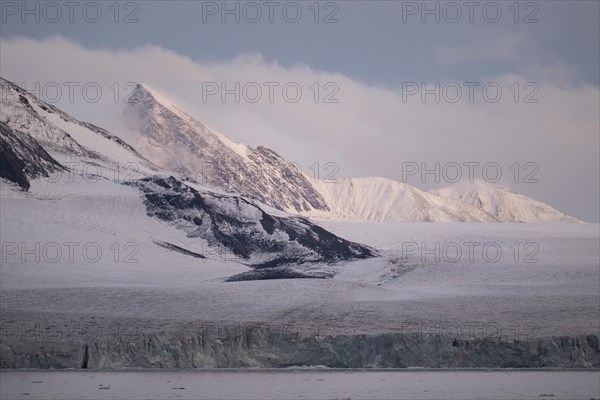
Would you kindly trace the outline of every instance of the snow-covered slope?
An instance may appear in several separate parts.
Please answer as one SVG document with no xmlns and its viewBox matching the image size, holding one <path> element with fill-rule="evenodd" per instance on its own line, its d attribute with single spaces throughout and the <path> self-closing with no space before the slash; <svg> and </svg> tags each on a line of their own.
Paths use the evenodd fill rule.
<svg viewBox="0 0 600 400">
<path fill-rule="evenodd" d="M 440 189 L 432 190 L 431 193 L 446 198 L 458 199 L 473 205 L 486 212 L 503 222 L 522 222 L 526 223 L 543 222 L 582 222 L 575 218 L 564 214 L 544 203 L 512 191 L 508 188 L 503 186 L 479 180 L 475 180 L 471 183 L 467 182 L 462 182 L 454 186 Z"/>
<path fill-rule="evenodd" d="M 312 186 L 303 173 L 272 150 L 262 146 L 254 148 L 241 144 L 207 127 L 187 114 L 158 92 L 145 85 L 139 84 L 131 96 L 135 101 L 127 105 L 123 116 L 126 123 L 130 127 L 133 145 L 146 157 L 162 167 L 182 173 L 231 193 L 242 194 L 284 211 L 293 212 L 328 209 L 322 197 Z"/>
<path fill-rule="evenodd" d="M 319 181 L 314 184 L 323 195 L 331 209 L 328 213 L 312 212 L 312 216 L 332 219 L 373 221 L 382 222 L 497 222 L 497 219 L 480 209 L 460 200 L 449 198 L 443 198 L 423 191 L 413 186 L 388 179 L 376 177 L 366 178 L 348 178 L 340 179 L 336 182 L 327 182 Z"/>
<path fill-rule="evenodd" d="M 35 228 L 38 233 L 53 232 L 46 237 L 35 235 L 29 223 L 18 221 L 29 217 L 22 211 L 13 215 L 8 230 L 2 215 L 2 240 L 13 243 L 25 243 L 35 237 L 35 243 L 67 243 L 80 240 L 80 235 L 71 236 L 74 226 L 65 222 L 73 197 L 89 204 L 76 218 L 78 230 L 83 223 L 84 236 L 94 239 L 95 233 L 137 238 L 138 245 L 147 248 L 150 253 L 174 252 L 199 259 L 210 258 L 221 259 L 225 253 L 236 263 L 250 266 L 255 269 L 234 279 L 269 279 L 281 277 L 332 276 L 330 267 L 325 274 L 315 265 L 345 260 L 372 257 L 376 255 L 372 249 L 340 238 L 299 216 L 272 215 L 253 202 L 236 195 L 214 193 L 200 184 L 189 182 L 174 172 L 157 167 L 118 137 L 103 129 L 76 119 L 27 93 L 6 80 L 1 80 L 3 93 L 0 114 L 0 133 L 2 200 L 14 205 L 24 202 L 37 209 L 38 215 L 47 211 L 59 216 L 50 223 L 63 225 L 64 232 L 51 229 L 41 223 Z M 135 220 L 133 225 L 145 227 L 135 234 L 122 213 L 117 217 L 110 212 L 121 208 L 125 198 L 129 199 L 139 217 L 139 209 L 145 209 L 145 214 Z M 3 206 L 3 214 L 16 212 Z M 21 191 L 7 181 L 15 183 L 28 192 Z M 159 225 L 145 220 L 163 221 Z M 200 253 L 191 249 L 203 248 Z"/>
</svg>

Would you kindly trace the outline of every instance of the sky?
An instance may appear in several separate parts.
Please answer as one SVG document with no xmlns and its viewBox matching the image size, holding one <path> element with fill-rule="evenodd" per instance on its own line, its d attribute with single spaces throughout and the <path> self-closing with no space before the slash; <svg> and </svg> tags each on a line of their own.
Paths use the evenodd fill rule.
<svg viewBox="0 0 600 400">
<path fill-rule="evenodd" d="M 245 144 L 269 146 L 314 177 L 381 176 L 427 189 L 452 185 L 458 179 L 477 178 L 499 183 L 588 222 L 599 222 L 600 186 L 600 1 L 442 1 L 295 1 L 121 1 L 43 2 L 1 1 L 0 74 L 78 118 L 113 130 L 117 135 L 124 130 L 119 119 L 135 82 L 142 82 L 160 92 L 207 125 Z"/>
</svg>

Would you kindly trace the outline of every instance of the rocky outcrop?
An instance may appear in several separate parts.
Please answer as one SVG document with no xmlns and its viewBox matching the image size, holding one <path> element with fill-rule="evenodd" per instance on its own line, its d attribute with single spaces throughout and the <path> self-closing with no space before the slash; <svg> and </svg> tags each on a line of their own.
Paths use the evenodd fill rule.
<svg viewBox="0 0 600 400">
<path fill-rule="evenodd" d="M 199 191 L 172 177 L 165 178 L 156 176 L 126 183 L 141 190 L 149 216 L 164 220 L 185 231 L 188 236 L 205 240 L 211 248 L 221 247 L 232 253 L 238 261 L 252 266 L 256 270 L 230 278 L 234 280 L 269 279 L 297 277 L 316 277 L 304 268 L 303 263 L 334 263 L 339 261 L 374 257 L 377 253 L 369 247 L 348 241 L 337 236 L 301 217 L 289 217 L 275 216 L 265 212 L 257 205 L 241 197 Z"/>
<path fill-rule="evenodd" d="M 11 129 L 6 123 L 0 121 L 0 177 L 17 184 L 24 190 L 28 190 L 30 186 L 30 180 L 39 177 L 48 177 L 50 173 L 64 169 L 53 157 L 49 155 L 39 143 L 32 137 L 26 133 Z M 27 102 L 26 98 L 22 97 L 23 101 Z"/>
</svg>

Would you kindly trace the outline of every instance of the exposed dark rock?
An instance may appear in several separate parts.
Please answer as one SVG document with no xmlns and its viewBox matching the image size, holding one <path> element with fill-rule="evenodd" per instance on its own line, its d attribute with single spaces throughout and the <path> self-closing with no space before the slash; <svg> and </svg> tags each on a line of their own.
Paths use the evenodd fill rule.
<svg viewBox="0 0 600 400">
<path fill-rule="evenodd" d="M 50 173 L 64 169 L 53 157 L 49 155 L 39 143 L 29 135 L 20 131 L 13 130 L 5 123 L 0 121 L 0 177 L 1 177 L 19 185 L 23 190 L 28 190 L 30 186 L 29 180 L 39 177 L 47 177 Z"/>
<path fill-rule="evenodd" d="M 318 278 L 320 279 L 332 277 L 332 274 L 323 273 L 311 274 L 298 271 L 288 267 L 280 267 L 274 266 L 272 267 L 264 267 L 260 269 L 257 269 L 229 277 L 226 281 L 231 282 L 259 280 L 284 279 L 299 279 Z"/>
<path fill-rule="evenodd" d="M 204 255 L 188 250 L 176 245 L 167 242 L 159 241 L 155 241 L 156 244 L 167 249 L 178 252 L 185 255 L 191 256 L 195 258 L 202 258 L 202 259 L 206 258 Z"/>
<path fill-rule="evenodd" d="M 206 240 L 210 246 L 223 247 L 248 264 L 261 270 L 288 265 L 298 265 L 306 263 L 333 263 L 338 261 L 374 257 L 377 253 L 369 247 L 348 241 L 337 236 L 301 217 L 277 217 L 264 212 L 260 207 L 241 197 L 204 192 L 202 193 L 174 178 L 151 177 L 128 183 L 142 191 L 148 215 L 170 222 L 186 231 L 189 237 L 196 237 Z M 273 279 L 277 277 L 316 277 L 312 275 L 305 275 L 298 271 L 284 270 L 280 269 L 245 275 L 239 278 Z"/>
</svg>

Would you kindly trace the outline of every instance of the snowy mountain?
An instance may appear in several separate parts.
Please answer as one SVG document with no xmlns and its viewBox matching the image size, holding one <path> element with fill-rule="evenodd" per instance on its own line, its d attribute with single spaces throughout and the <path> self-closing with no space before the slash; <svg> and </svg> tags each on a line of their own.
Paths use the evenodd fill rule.
<svg viewBox="0 0 600 400">
<path fill-rule="evenodd" d="M 178 172 L 228 193 L 241 194 L 277 209 L 310 217 L 388 222 L 511 222 L 515 221 L 538 222 L 553 220 L 568 222 L 576 220 L 566 216 L 556 219 L 549 215 L 562 215 L 543 203 L 522 199 L 520 209 L 499 213 L 488 207 L 482 207 L 466 197 L 443 191 L 435 192 L 426 192 L 410 185 L 383 178 L 345 178 L 334 182 L 315 182 L 272 150 L 262 146 L 254 148 L 239 143 L 209 128 L 189 115 L 164 96 L 146 85 L 139 84 L 131 97 L 135 101 L 127 105 L 123 116 L 129 128 L 134 146 L 145 157 L 161 167 Z M 508 192 L 502 191 L 502 196 L 506 197 Z"/>
<path fill-rule="evenodd" d="M 7 81 L 2 80 L 3 98 L 2 120 L 11 128 L 28 134 L 60 164 L 82 162 L 99 166 L 110 171 L 115 162 L 121 169 L 119 173 L 146 177 L 158 174 L 167 175 L 174 174 L 196 188 L 245 197 L 278 210 L 303 216 L 328 219 L 388 222 L 579 222 L 575 218 L 564 215 L 548 205 L 518 194 L 500 186 L 479 182 L 426 192 L 410 185 L 378 177 L 341 179 L 336 182 L 316 182 L 272 150 L 262 146 L 254 148 L 239 143 L 207 127 L 186 113 L 161 94 L 145 85 L 139 84 L 131 97 L 135 101 L 126 105 L 123 116 L 128 128 L 119 137 L 99 127 L 78 121 L 55 107 L 40 101 Z M 9 148 L 6 135 L 3 134 L 3 148 Z M 123 141 L 124 136 L 128 138 L 133 147 Z M 30 176 L 44 175 L 43 170 Z M 47 160 L 40 154 L 39 160 Z"/>
<path fill-rule="evenodd" d="M 268 148 L 261 146 L 254 148 L 239 143 L 207 127 L 187 114 L 158 92 L 140 83 L 130 97 L 136 100 L 128 104 L 124 112 L 124 119 L 132 131 L 133 145 L 146 157 L 162 167 L 188 175 L 227 192 L 241 194 L 284 211 L 297 212 L 316 210 L 329 210 L 323 198 L 312 186 L 306 176 L 293 165 Z"/>
<path fill-rule="evenodd" d="M 101 128 L 79 121 L 2 78 L 2 99 L 0 115 L 0 140 L 3 214 L 2 233 L 3 241 L 18 243 L 29 241 L 36 235 L 36 243 L 66 243 L 86 237 L 95 243 L 105 236 L 109 240 L 119 237 L 126 237 L 145 248 L 151 260 L 170 260 L 164 253 L 176 253 L 199 261 L 208 258 L 231 261 L 241 266 L 229 280 L 266 279 L 289 277 L 328 277 L 332 272 L 328 265 L 337 261 L 373 257 L 377 253 L 371 248 L 342 239 L 301 217 L 279 213 L 273 215 L 251 201 L 239 196 L 214 193 L 201 184 L 187 181 L 176 173 L 156 166 L 118 137 Z M 7 211 L 12 217 L 5 224 Z M 129 215 L 139 215 L 134 220 Z M 74 202 L 81 205 L 74 209 Z"/>
<path fill-rule="evenodd" d="M 431 193 L 446 198 L 458 199 L 470 204 L 488 213 L 503 222 L 522 222 L 526 223 L 539 222 L 582 222 L 575 218 L 564 214 L 544 203 L 512 191 L 508 188 L 503 186 L 479 180 L 475 180 L 471 183 L 467 182 L 462 182 L 454 186 L 440 189 L 432 190 Z"/>
<path fill-rule="evenodd" d="M 349 178 L 340 179 L 336 182 L 318 182 L 314 184 L 323 195 L 332 211 L 325 213 L 313 212 L 311 216 L 334 219 L 340 219 L 361 220 L 383 222 L 499 222 L 496 218 L 484 211 L 463 201 L 451 198 L 437 196 L 407 184 L 379 177 Z"/>
</svg>

